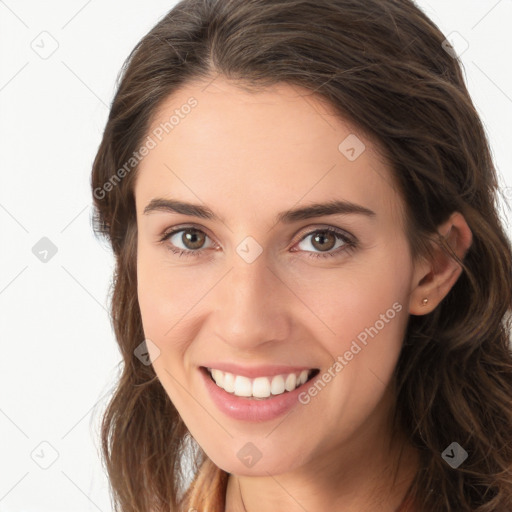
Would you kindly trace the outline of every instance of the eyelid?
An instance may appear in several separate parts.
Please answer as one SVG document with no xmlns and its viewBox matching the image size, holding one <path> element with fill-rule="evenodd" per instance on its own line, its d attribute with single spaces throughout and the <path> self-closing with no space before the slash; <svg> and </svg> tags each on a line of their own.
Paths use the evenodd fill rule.
<svg viewBox="0 0 512 512">
<path fill-rule="evenodd" d="M 194 229 L 203 233 L 209 237 L 213 242 L 215 238 L 211 236 L 208 229 L 203 226 L 192 223 L 185 223 L 183 224 L 179 224 L 166 229 L 158 235 L 159 240 L 163 241 L 171 235 L 184 230 L 190 229 Z M 216 245 L 218 245 L 216 241 Z"/>
</svg>

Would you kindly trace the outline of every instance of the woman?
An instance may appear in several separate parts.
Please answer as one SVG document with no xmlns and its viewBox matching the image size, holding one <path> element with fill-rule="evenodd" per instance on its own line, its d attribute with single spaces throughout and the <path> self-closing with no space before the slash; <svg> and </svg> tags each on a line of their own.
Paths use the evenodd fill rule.
<svg viewBox="0 0 512 512">
<path fill-rule="evenodd" d="M 93 167 L 92 181 L 97 231 L 107 237 L 117 258 L 111 316 L 125 363 L 120 381 L 103 419 L 103 450 L 117 511 L 293 511 L 297 510 L 392 511 L 512 511 L 512 361 L 510 349 L 511 247 L 496 210 L 497 179 L 483 127 L 465 86 L 460 67 L 441 32 L 411 1 L 379 0 L 183 0 L 144 37 L 128 58 Z M 194 453 L 193 473 L 187 474 L 187 462 Z"/>
</svg>

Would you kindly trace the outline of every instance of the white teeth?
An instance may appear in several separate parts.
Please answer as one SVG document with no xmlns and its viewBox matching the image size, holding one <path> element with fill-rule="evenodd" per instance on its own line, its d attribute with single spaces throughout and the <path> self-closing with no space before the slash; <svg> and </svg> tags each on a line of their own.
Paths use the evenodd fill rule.
<svg viewBox="0 0 512 512">
<path fill-rule="evenodd" d="M 224 385 L 223 384 L 224 378 L 224 373 L 219 370 L 215 369 L 214 368 L 211 372 L 214 379 L 219 385 L 220 386 Z"/>
<path fill-rule="evenodd" d="M 306 382 L 309 376 L 309 370 L 304 370 L 299 373 L 282 374 L 271 377 L 259 377 L 252 379 L 216 369 L 207 368 L 216 384 L 227 392 L 243 397 L 252 397 L 262 399 L 267 398 L 271 395 L 279 395 L 287 391 L 292 391 Z"/>
<path fill-rule="evenodd" d="M 271 386 L 271 393 L 274 395 L 282 394 L 285 390 L 285 381 L 282 375 L 277 375 L 272 379 Z"/>
<path fill-rule="evenodd" d="M 235 378 L 234 393 L 235 395 L 244 397 L 248 397 L 252 396 L 252 384 L 250 379 L 246 377 L 242 376 L 236 376 Z"/>
<path fill-rule="evenodd" d="M 291 391 L 295 389 L 297 381 L 297 378 L 295 374 L 289 374 L 286 379 L 285 383 L 285 387 L 287 391 Z"/>
<path fill-rule="evenodd" d="M 252 395 L 257 398 L 265 398 L 271 395 L 271 385 L 268 378 L 264 377 L 259 377 L 253 380 L 252 387 Z"/>
<path fill-rule="evenodd" d="M 225 373 L 224 376 L 223 383 L 222 387 L 228 392 L 233 393 L 235 389 L 234 384 L 235 380 L 233 374 L 229 373 Z M 217 370 L 217 372 L 222 373 L 224 373 L 219 370 Z"/>
</svg>

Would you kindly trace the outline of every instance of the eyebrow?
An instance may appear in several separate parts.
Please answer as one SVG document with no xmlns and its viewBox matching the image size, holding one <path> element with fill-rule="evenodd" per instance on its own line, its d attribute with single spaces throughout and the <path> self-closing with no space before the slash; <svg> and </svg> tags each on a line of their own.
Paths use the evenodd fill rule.
<svg viewBox="0 0 512 512">
<path fill-rule="evenodd" d="M 322 216 L 342 214 L 359 214 L 371 217 L 375 217 L 377 213 L 363 206 L 348 201 L 338 200 L 334 200 L 324 203 L 316 203 L 303 207 L 287 210 L 279 213 L 275 219 L 275 223 L 291 223 L 299 221 Z M 161 211 L 182 214 L 201 218 L 214 221 L 225 221 L 217 215 L 208 207 L 172 199 L 156 198 L 150 201 L 143 211 L 144 215 L 157 211 Z"/>
</svg>

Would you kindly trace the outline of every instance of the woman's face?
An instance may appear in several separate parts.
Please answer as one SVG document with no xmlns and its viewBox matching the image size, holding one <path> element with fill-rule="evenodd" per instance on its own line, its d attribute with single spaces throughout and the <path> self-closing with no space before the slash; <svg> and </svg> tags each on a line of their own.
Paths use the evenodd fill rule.
<svg viewBox="0 0 512 512">
<path fill-rule="evenodd" d="M 135 187 L 138 233 L 137 263 L 138 295 L 144 331 L 157 375 L 194 438 L 217 465 L 230 473 L 258 475 L 277 474 L 313 466 L 317 471 L 345 454 L 345 462 L 384 443 L 393 396 L 388 386 L 398 358 L 408 317 L 415 272 L 402 222 L 403 203 L 395 190 L 388 167 L 379 159 L 370 140 L 327 110 L 326 105 L 304 90 L 284 84 L 253 95 L 218 77 L 213 83 L 188 85 L 166 100 L 150 128 Z M 220 370 L 213 373 L 227 391 L 213 382 L 205 368 Z M 315 378 L 302 384 L 301 375 Z"/>
</svg>

